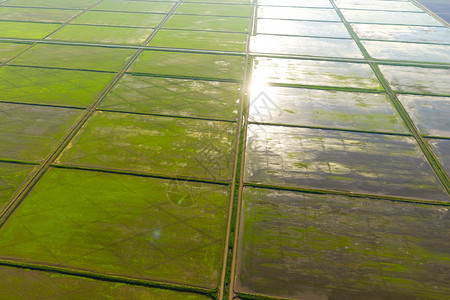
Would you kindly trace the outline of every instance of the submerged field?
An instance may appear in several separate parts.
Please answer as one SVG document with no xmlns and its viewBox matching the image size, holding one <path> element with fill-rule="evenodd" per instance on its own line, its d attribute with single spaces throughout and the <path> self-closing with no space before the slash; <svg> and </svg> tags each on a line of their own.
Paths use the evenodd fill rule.
<svg viewBox="0 0 450 300">
<path fill-rule="evenodd" d="M 0 298 L 13 299 L 447 299 L 450 294 L 450 179 L 450 26 L 413 0 L 254 0 L 164 0 L 0 0 Z"/>
</svg>

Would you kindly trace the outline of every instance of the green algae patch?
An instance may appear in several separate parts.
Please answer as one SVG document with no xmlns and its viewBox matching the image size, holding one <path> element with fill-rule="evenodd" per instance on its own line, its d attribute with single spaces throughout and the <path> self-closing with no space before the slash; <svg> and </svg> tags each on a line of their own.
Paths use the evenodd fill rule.
<svg viewBox="0 0 450 300">
<path fill-rule="evenodd" d="M 100 95 L 102 91 L 113 78 L 113 74 L 97 72 L 73 71 L 39 68 L 13 67 L 4 67 L 0 69 L 0 89 L 2 92 L 2 100 L 36 104 L 48 104 L 85 107 L 91 105 Z"/>
<path fill-rule="evenodd" d="M 7 124 L 0 132 L 0 139 L 2 142 L 0 145 L 0 157 L 3 158 L 38 162 L 43 160 L 57 144 L 64 134 L 68 131 L 70 127 L 81 114 L 82 110 L 14 104 L 0 103 L 0 115 L 2 120 L 2 124 Z"/>
<path fill-rule="evenodd" d="M 0 7 L 0 20 L 23 21 L 46 22 L 64 22 L 68 20 L 81 12 L 81 10 L 66 10 L 43 8 L 34 8 L 12 7 Z"/>
<path fill-rule="evenodd" d="M 145 14 L 141 13 L 119 12 L 93 11 L 89 11 L 76 18 L 71 24 L 103 25 L 114 26 L 122 26 L 145 27 L 155 27 L 164 19 L 165 15 L 163 14 Z"/>
<path fill-rule="evenodd" d="M 144 51 L 133 65 L 130 70 L 132 72 L 147 74 L 151 74 L 177 76 L 199 78 L 216 79 L 241 80 L 243 72 L 245 56 L 191 53 L 156 51 Z"/>
<path fill-rule="evenodd" d="M 206 16 L 190 15 L 174 15 L 164 24 L 163 28 L 176 29 L 182 29 L 214 31 L 235 32 L 247 33 L 249 25 L 249 19 L 245 18 L 227 17 Z"/>
<path fill-rule="evenodd" d="M 163 2 L 137 1 L 115 0 L 105 0 L 95 7 L 95 10 L 118 11 L 134 12 L 167 13 L 170 11 L 175 4 L 174 2 Z"/>
<path fill-rule="evenodd" d="M 226 51 L 245 52 L 246 48 L 247 34 L 239 33 L 212 32 L 204 31 L 173 30 L 160 30 L 153 40 L 150 42 L 149 46 L 172 48 L 207 50 Z"/>
<path fill-rule="evenodd" d="M 33 23 L 29 22 L 18 22 L 0 21 L 0 25 L 1 29 L 0 34 L 0 38 L 7 38 L 30 39 L 41 39 L 45 37 L 57 29 L 62 25 L 58 24 Z"/>
<path fill-rule="evenodd" d="M 261 123 L 272 123 L 290 125 L 309 126 L 370 131 L 402 133 L 409 133 L 386 94 L 349 92 L 306 89 L 299 88 L 260 86 L 256 85 L 251 88 L 251 95 L 249 121 Z"/>
<path fill-rule="evenodd" d="M 254 61 L 252 76 L 253 83 L 258 85 L 266 83 L 294 84 L 303 85 L 364 89 L 381 90 L 382 88 L 375 75 L 368 64 L 324 61 L 298 60 L 294 59 L 272 58 L 257 57 Z"/>
<path fill-rule="evenodd" d="M 251 6 L 249 5 L 220 4 L 205 3 L 182 3 L 179 7 L 175 12 L 177 14 L 207 15 L 224 16 L 249 17 L 250 17 L 251 13 Z"/>
<path fill-rule="evenodd" d="M 24 164 L 3 162 L 0 161 L 0 212 L 4 210 L 2 209 L 8 204 L 10 199 L 25 180 L 29 175 L 37 166 Z"/>
<path fill-rule="evenodd" d="M 375 299 L 391 297 L 398 299 L 446 299 L 450 289 L 449 281 L 450 259 L 448 234 L 445 228 L 449 227 L 448 208 L 440 206 L 421 205 L 360 198 L 358 199 L 341 196 L 309 194 L 294 192 L 248 188 L 244 192 L 238 262 L 238 274 L 236 290 L 240 292 L 299 299 Z"/>
<path fill-rule="evenodd" d="M 5 62 L 21 52 L 22 51 L 29 47 L 29 44 L 21 43 L 10 43 L 0 42 L 0 63 Z"/>
<path fill-rule="evenodd" d="M 11 64 L 30 66 L 46 67 L 87 70 L 104 71 L 114 72 L 120 70 L 128 59 L 135 53 L 135 49 L 118 49 L 99 47 L 64 45 L 38 44 L 11 62 Z"/>
<path fill-rule="evenodd" d="M 140 45 L 142 45 L 153 31 L 153 29 L 142 28 L 120 27 L 97 26 L 85 25 L 68 25 L 46 39 L 59 41 L 82 42 L 108 44 Z"/>
<path fill-rule="evenodd" d="M 102 102 L 100 106 L 102 109 L 155 114 L 192 117 L 206 118 L 228 120 L 236 120 L 238 116 L 239 104 L 239 100 L 241 92 L 240 84 L 223 82 L 167 78 L 140 76 L 134 76 L 127 73 L 115 86 Z"/>
<path fill-rule="evenodd" d="M 29 299 L 60 298 L 62 297 L 82 299 L 93 299 L 97 300 L 104 299 L 137 299 L 158 300 L 162 299 L 173 300 L 206 300 L 211 298 L 205 296 L 189 293 L 179 292 L 154 288 L 149 288 L 121 283 L 96 280 L 74 276 L 10 267 L 0 267 L 0 294 L 7 299 Z"/>
<path fill-rule="evenodd" d="M 210 121 L 168 117 L 151 116 L 123 113 L 97 112 L 88 122 L 64 151 L 57 162 L 61 164 L 77 165 L 100 168 L 108 168 L 169 176 L 180 176 L 216 180 L 230 180 L 232 174 L 236 129 L 236 124 L 228 122 Z"/>
<path fill-rule="evenodd" d="M 325 130 L 262 125 L 249 125 L 246 155 L 246 181 L 250 183 L 259 183 L 285 187 L 331 190 L 392 196 L 441 201 L 450 201 L 450 200 L 415 141 L 413 137 Z M 295 163 L 306 163 L 308 167 L 298 167 Z"/>
<path fill-rule="evenodd" d="M 228 201 L 228 188 L 221 185 L 175 181 L 98 172 L 62 169 L 51 169 L 41 180 L 0 231 L 0 257 L 19 259 L 23 261 L 142 279 L 174 283 L 213 289 L 217 286 L 220 277 L 226 228 Z"/>
</svg>

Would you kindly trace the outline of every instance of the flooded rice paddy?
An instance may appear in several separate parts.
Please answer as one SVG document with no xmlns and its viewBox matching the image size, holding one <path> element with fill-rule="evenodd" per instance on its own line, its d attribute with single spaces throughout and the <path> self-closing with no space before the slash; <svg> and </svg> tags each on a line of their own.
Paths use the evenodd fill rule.
<svg viewBox="0 0 450 300">
<path fill-rule="evenodd" d="M 450 293 L 450 178 L 450 28 L 439 5 L 438 17 L 415 0 L 78 0 L 0 0 L 0 298 L 15 299 L 448 299 Z"/>
</svg>

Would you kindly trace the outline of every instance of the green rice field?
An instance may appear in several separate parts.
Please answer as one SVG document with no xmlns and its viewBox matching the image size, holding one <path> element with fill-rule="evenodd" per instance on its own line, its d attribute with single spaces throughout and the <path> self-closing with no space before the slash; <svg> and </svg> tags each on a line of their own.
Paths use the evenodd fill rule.
<svg viewBox="0 0 450 300">
<path fill-rule="evenodd" d="M 302 300 L 365 299 L 369 300 L 450 299 L 450 24 L 416 0 L 0 0 L 0 299 L 217 299 Z"/>
</svg>

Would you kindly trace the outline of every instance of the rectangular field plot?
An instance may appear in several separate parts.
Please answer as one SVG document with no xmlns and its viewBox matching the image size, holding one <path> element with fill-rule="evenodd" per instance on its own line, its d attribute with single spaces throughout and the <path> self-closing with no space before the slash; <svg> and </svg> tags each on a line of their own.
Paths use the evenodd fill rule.
<svg viewBox="0 0 450 300">
<path fill-rule="evenodd" d="M 450 140 L 446 139 L 447 140 L 431 139 L 429 142 L 433 148 L 433 150 L 438 158 L 443 167 L 447 173 L 448 174 L 450 174 Z"/>
<path fill-rule="evenodd" d="M 249 25 L 249 19 L 246 18 L 228 17 L 204 16 L 190 15 L 174 15 L 164 24 L 163 28 L 176 29 L 183 29 L 198 30 L 213 31 L 236 32 L 247 33 Z"/>
<path fill-rule="evenodd" d="M 175 12 L 176 14 L 201 15 L 229 16 L 242 17 L 250 17 L 251 13 L 251 6 L 247 5 L 220 4 L 203 3 L 182 3 L 179 7 Z"/>
<path fill-rule="evenodd" d="M 100 95 L 102 91 L 113 78 L 113 74 L 99 72 L 73 71 L 41 68 L 19 67 L 12 67 L 0 67 L 0 89 L 2 92 L 2 100 L 24 103 L 43 104 L 84 107 L 91 105 Z"/>
<path fill-rule="evenodd" d="M 94 26 L 86 25 L 68 25 L 48 38 L 49 40 L 92 43 L 111 44 L 140 45 L 148 38 L 153 31 L 153 29 L 140 28 L 122 27 Z"/>
<path fill-rule="evenodd" d="M 252 76 L 253 84 L 275 83 L 301 85 L 342 87 L 347 88 L 381 90 L 381 87 L 375 75 L 368 64 L 352 63 L 308 60 L 258 57 L 254 60 Z"/>
<path fill-rule="evenodd" d="M 0 257 L 104 273 L 136 278 L 176 283 L 213 289 L 217 286 L 223 258 L 228 202 L 228 191 L 226 186 L 129 176 L 98 172 L 61 169 L 51 169 L 33 190 L 0 231 Z"/>
<path fill-rule="evenodd" d="M 406 66 L 381 65 L 380 68 L 381 71 L 388 81 L 393 90 L 400 92 L 406 92 L 423 94 L 427 94 L 450 95 L 450 85 L 448 84 L 450 81 L 450 69 L 442 68 L 443 69 L 435 68 L 412 67 Z"/>
<path fill-rule="evenodd" d="M 44 38 L 51 33 L 60 27 L 61 27 L 61 24 L 34 23 L 30 22 L 18 22 L 0 21 L 0 27 L 1 29 L 0 34 L 0 38 L 7 38 L 30 39 L 40 39 Z"/>
<path fill-rule="evenodd" d="M 292 187 L 315 189 L 324 189 L 391 196 L 397 196 L 431 200 L 450 201 L 414 139 L 410 137 L 334 131 L 315 129 L 294 128 L 275 126 L 250 125 L 246 153 L 246 182 Z"/>
<path fill-rule="evenodd" d="M 100 168 L 134 171 L 171 176 L 180 176 L 218 180 L 231 180 L 236 133 L 236 127 L 235 123 L 139 115 L 123 113 L 98 112 L 78 134 L 57 161 L 62 164 L 89 166 Z"/>
<path fill-rule="evenodd" d="M 16 191 L 26 179 L 29 175 L 37 166 L 32 165 L 17 163 L 12 163 L 4 162 L 0 161 L 0 212 L 3 212 L 4 207 L 8 204 L 11 198 L 15 193 Z"/>
<path fill-rule="evenodd" d="M 8 60 L 12 58 L 16 55 L 30 46 L 30 44 L 22 43 L 14 43 L 0 42 L 0 63 L 6 62 Z"/>
<path fill-rule="evenodd" d="M 81 12 L 81 10 L 68 10 L 41 8 L 35 8 L 13 7 L 0 7 L 0 20 L 24 21 L 45 22 L 60 22 L 62 23 L 67 21 Z"/>
<path fill-rule="evenodd" d="M 106 97 L 101 104 L 101 108 L 110 110 L 180 116 L 228 120 L 236 120 L 238 116 L 239 104 L 239 100 L 241 92 L 241 84 L 237 83 L 169 78 L 141 76 L 137 76 L 126 74 L 118 83 Z"/>
<path fill-rule="evenodd" d="M 285 19 L 294 20 L 317 21 L 331 21 L 340 22 L 341 20 L 337 14 L 334 9 L 319 9 L 311 8 L 289 7 L 281 7 L 263 6 L 258 7 L 258 18 L 271 19 Z"/>
<path fill-rule="evenodd" d="M 5 267 L 0 267 L 0 294 L 7 299 L 38 299 L 76 298 L 81 299 L 85 298 L 94 299 L 124 299 L 129 298 L 131 294 L 134 299 L 138 299 L 157 300 L 161 299 L 182 300 L 209 300 L 210 298 L 205 296 L 188 293 L 165 290 L 105 281 L 94 280 L 87 278 L 65 275 L 57 273 L 44 272 L 19 268 Z"/>
<path fill-rule="evenodd" d="M 430 15 L 423 12 L 398 12 L 382 11 L 360 10 L 355 10 L 343 9 L 341 11 L 348 22 L 363 23 L 388 24 L 393 25 L 411 25 L 434 26 L 443 26 L 442 24 Z"/>
<path fill-rule="evenodd" d="M 363 58 L 362 54 L 353 40 L 349 39 L 341 39 L 321 38 L 305 37 L 283 36 L 261 35 L 257 35 L 251 37 L 250 50 L 257 53 L 302 55 L 311 56 L 317 56 L 343 58 Z"/>
<path fill-rule="evenodd" d="M 66 1 L 58 0 L 10 0 L 7 4 L 11 6 L 35 7 L 55 8 L 78 9 L 85 9 L 95 4 L 99 0 L 82 0 L 72 1 L 64 0 Z"/>
<path fill-rule="evenodd" d="M 408 1 L 403 1 L 389 0 L 391 1 L 377 0 L 368 1 L 362 0 L 336 0 L 335 2 L 338 7 L 344 9 L 359 9 L 381 11 L 385 10 L 388 11 L 415 12 L 422 12 L 422 10 L 418 7 L 412 3 Z"/>
<path fill-rule="evenodd" d="M 446 137 L 450 138 L 450 123 L 449 119 L 450 111 L 450 97 L 435 97 L 429 96 L 407 95 L 398 95 L 399 99 L 418 128 L 423 135 L 429 135 L 433 136 Z"/>
<path fill-rule="evenodd" d="M 2 129 L 0 132 L 0 158 L 4 158 L 38 162 L 43 160 L 50 152 L 75 121 L 81 114 L 81 110 L 50 107 L 0 103 L 0 125 Z"/>
<path fill-rule="evenodd" d="M 139 12 L 162 13 L 167 13 L 172 9 L 175 4 L 174 2 L 144 1 L 122 0 L 103 0 L 99 5 L 95 6 L 95 10 L 117 11 L 132 12 Z"/>
<path fill-rule="evenodd" d="M 244 56 L 228 55 L 205 54 L 193 53 L 172 52 L 154 51 L 144 51 L 133 65 L 129 71 L 138 73 L 163 75 L 211 79 L 241 80 L 243 74 L 244 60 Z"/>
<path fill-rule="evenodd" d="M 290 20 L 268 19 L 257 19 L 257 34 L 291 35 L 296 36 L 304 36 L 336 38 L 351 38 L 351 37 L 343 23 L 331 22 L 307 21 L 294 21 Z"/>
<path fill-rule="evenodd" d="M 251 96 L 249 120 L 260 123 L 271 123 L 291 125 L 323 127 L 385 132 L 409 133 L 386 94 L 333 91 L 306 89 L 299 88 L 260 86 L 255 85 L 251 90 Z"/>
<path fill-rule="evenodd" d="M 71 69 L 91 70 L 114 72 L 120 70 L 128 59 L 137 51 L 133 49 L 118 49 L 99 47 L 64 45 L 37 44 L 9 64 L 18 65 Z"/>
<path fill-rule="evenodd" d="M 136 13 L 122 12 L 91 11 L 88 11 L 83 14 L 72 22 L 72 24 L 83 24 L 98 25 L 121 26 L 150 27 L 156 27 L 164 19 L 165 15 L 163 14 Z"/>
<path fill-rule="evenodd" d="M 279 6 L 296 7 L 296 6 L 303 7 L 315 7 L 328 8 L 332 8 L 332 7 L 331 3 L 327 0 L 316 0 L 312 2 L 308 0 L 285 0 L 281 1 L 277 0 L 258 0 L 258 4 L 261 5 L 275 6 Z"/>
<path fill-rule="evenodd" d="M 449 225 L 448 210 L 445 206 L 418 205 L 380 200 L 347 198 L 342 196 L 308 194 L 292 192 L 247 188 L 244 193 L 244 199 L 239 257 L 237 291 L 245 293 L 265 294 L 277 297 L 300 299 L 445 299 L 450 289 L 449 236 L 446 229 Z"/>
<path fill-rule="evenodd" d="M 438 45 L 428 44 L 410 43 L 385 41 L 363 41 L 363 44 L 366 48 L 371 56 L 376 59 L 381 59 L 403 61 L 428 62 L 450 64 L 450 45 Z"/>
<path fill-rule="evenodd" d="M 403 42 L 431 43 L 446 44 L 450 44 L 450 28 L 442 27 L 409 26 L 399 25 L 387 25 L 365 24 L 351 24 L 360 39 L 389 40 Z"/>
<path fill-rule="evenodd" d="M 214 32 L 204 31 L 173 30 L 172 30 L 164 29 L 159 31 L 153 40 L 148 44 L 151 46 L 169 48 L 187 49 L 210 50 L 222 51 L 241 52 L 245 52 L 247 39 L 247 34 L 239 33 Z"/>
</svg>

